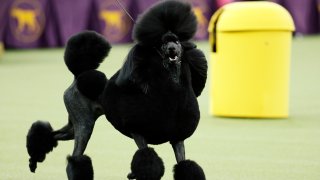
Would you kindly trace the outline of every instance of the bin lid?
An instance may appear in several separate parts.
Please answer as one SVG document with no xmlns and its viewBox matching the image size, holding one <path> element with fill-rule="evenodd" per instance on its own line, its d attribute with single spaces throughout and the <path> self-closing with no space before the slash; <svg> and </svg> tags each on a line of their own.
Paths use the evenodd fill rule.
<svg viewBox="0 0 320 180">
<path fill-rule="evenodd" d="M 294 31 L 294 23 L 292 18 L 288 11 L 283 7 L 275 3 L 271 2 L 256 1 L 256 2 L 250 1 L 252 2 L 236 2 L 228 4 L 222 7 L 215 13 L 211 19 L 208 31 L 213 33 L 213 29 L 216 28 L 216 31 L 241 31 L 264 30 L 279 30 Z"/>
</svg>

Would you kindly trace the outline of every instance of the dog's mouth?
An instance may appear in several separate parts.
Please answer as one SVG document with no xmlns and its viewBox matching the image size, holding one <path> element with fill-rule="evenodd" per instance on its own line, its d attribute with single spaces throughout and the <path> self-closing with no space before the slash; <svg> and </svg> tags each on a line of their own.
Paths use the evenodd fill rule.
<svg viewBox="0 0 320 180">
<path fill-rule="evenodd" d="M 170 49 L 166 51 L 165 56 L 169 61 L 169 62 L 173 63 L 175 62 L 179 62 L 180 60 L 181 53 L 177 50 L 175 49 Z"/>
<path fill-rule="evenodd" d="M 179 58 L 177 54 L 178 53 L 172 53 L 174 54 L 170 54 L 168 57 L 170 62 L 174 62 L 179 60 Z"/>
<path fill-rule="evenodd" d="M 166 54 L 165 57 L 166 60 L 163 61 L 163 64 L 164 66 L 168 71 L 173 82 L 178 83 L 180 82 L 180 77 L 181 59 L 180 55 L 181 56 L 178 52 L 172 52 L 168 51 L 170 52 Z"/>
</svg>

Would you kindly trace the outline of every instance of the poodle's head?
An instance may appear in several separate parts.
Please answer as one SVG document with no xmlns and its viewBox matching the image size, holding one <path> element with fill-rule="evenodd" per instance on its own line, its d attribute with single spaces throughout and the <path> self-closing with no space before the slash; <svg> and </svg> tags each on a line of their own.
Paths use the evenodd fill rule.
<svg viewBox="0 0 320 180">
<path fill-rule="evenodd" d="M 168 32 L 162 36 L 161 54 L 163 55 L 164 61 L 165 64 L 169 64 L 172 63 L 176 64 L 181 62 L 182 48 L 182 47 L 179 40 L 177 36 L 169 31 L 170 32 Z"/>
<path fill-rule="evenodd" d="M 177 36 L 171 32 L 169 31 L 163 35 L 161 39 L 162 42 L 160 54 L 161 54 L 163 61 L 163 65 L 166 70 L 168 70 L 174 82 L 179 83 L 180 79 L 180 71 L 182 54 L 183 50 L 179 40 Z"/>
</svg>

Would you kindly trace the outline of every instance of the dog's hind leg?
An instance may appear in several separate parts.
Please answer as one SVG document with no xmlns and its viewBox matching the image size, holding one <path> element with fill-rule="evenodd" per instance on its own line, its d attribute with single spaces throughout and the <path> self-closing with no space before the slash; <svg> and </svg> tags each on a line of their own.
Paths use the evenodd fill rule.
<svg viewBox="0 0 320 180">
<path fill-rule="evenodd" d="M 91 160 L 88 156 L 84 155 L 85 150 L 90 139 L 95 123 L 96 119 L 103 114 L 101 106 L 97 103 L 87 98 L 81 93 L 73 83 L 66 91 L 64 97 L 66 107 L 69 114 L 69 120 L 72 125 L 74 140 L 75 140 L 74 145 L 72 156 L 68 156 L 67 161 L 68 159 L 67 171 L 68 179 L 71 180 L 82 179 L 89 180 L 93 179 L 93 169 Z M 68 130 L 68 126 L 64 129 L 64 130 Z M 68 134 L 64 137 L 68 137 L 70 134 L 66 133 Z M 62 136 L 63 139 L 63 133 Z"/>
<path fill-rule="evenodd" d="M 72 155 L 72 156 L 76 156 L 81 155 L 83 154 L 86 148 L 89 141 L 94 127 L 95 121 L 96 120 L 91 117 L 90 117 L 86 114 L 81 115 L 77 117 L 77 121 L 78 119 L 82 123 L 76 124 L 74 126 L 74 136 L 75 140 L 74 145 L 74 149 Z"/>
<path fill-rule="evenodd" d="M 84 114 L 80 113 L 75 117 L 79 123 L 74 125 L 74 136 L 75 140 L 74 145 L 74 149 L 72 155 L 67 157 L 68 163 L 66 171 L 67 171 L 67 175 L 69 180 L 76 180 L 80 179 L 87 180 L 93 180 L 93 169 L 92 162 L 89 156 L 83 154 L 86 148 L 92 133 L 94 127 L 95 119 L 89 116 L 91 115 L 87 114 Z"/>
<path fill-rule="evenodd" d="M 70 120 L 70 116 L 69 119 L 68 124 L 67 124 L 60 129 L 52 132 L 54 139 L 59 140 L 63 140 L 63 141 L 67 140 L 71 140 L 74 139 L 74 131 L 73 126 Z"/>
<path fill-rule="evenodd" d="M 61 129 L 57 131 L 56 137 L 61 139 L 66 138 L 70 138 L 74 137 L 75 141 L 74 148 L 72 156 L 77 156 L 83 154 L 87 146 L 87 144 L 90 139 L 95 123 L 96 119 L 103 114 L 102 107 L 96 102 L 86 97 L 79 91 L 77 87 L 76 82 L 75 82 L 65 91 L 64 98 L 65 105 L 69 115 L 69 122 L 66 126 Z"/>
</svg>

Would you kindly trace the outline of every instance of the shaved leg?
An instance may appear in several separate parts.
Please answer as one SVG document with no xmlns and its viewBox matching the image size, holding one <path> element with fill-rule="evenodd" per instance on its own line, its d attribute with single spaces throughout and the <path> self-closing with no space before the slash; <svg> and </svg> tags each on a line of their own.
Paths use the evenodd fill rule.
<svg viewBox="0 0 320 180">
<path fill-rule="evenodd" d="M 53 132 L 53 135 L 54 139 L 59 140 L 70 140 L 74 139 L 74 130 L 72 125 L 70 121 L 70 117 L 69 116 L 69 121 L 67 125 L 66 125 L 60 129 Z"/>
<path fill-rule="evenodd" d="M 100 105 L 83 96 L 78 90 L 75 82 L 65 91 L 64 98 L 65 105 L 69 115 L 69 122 L 66 128 L 62 130 L 69 130 L 71 126 L 73 130 L 74 141 L 75 140 L 72 156 L 76 156 L 83 155 L 91 136 L 96 120 L 103 113 L 99 110 Z M 65 133 L 64 136 L 60 132 L 61 137 L 69 138 L 71 134 Z M 65 132 L 67 131 L 62 131 Z"/>
<path fill-rule="evenodd" d="M 77 88 L 75 79 L 73 84 L 65 91 L 64 95 L 64 99 L 65 105 L 69 115 L 69 123 L 64 127 L 56 132 L 56 138 L 67 139 L 74 138 L 74 147 L 72 155 L 67 158 L 68 162 L 67 169 L 66 168 L 68 178 L 71 180 L 84 179 L 93 179 L 93 169 L 92 162 L 89 156 L 84 155 L 87 146 L 89 141 L 96 121 L 99 116 L 103 114 L 103 110 L 99 104 L 87 98 L 81 94 Z M 78 168 L 83 165 L 81 169 Z"/>
<path fill-rule="evenodd" d="M 76 156 L 83 155 L 89 141 L 94 128 L 96 118 L 88 110 L 87 112 L 82 109 L 82 111 L 72 109 L 69 114 L 71 122 L 73 122 L 74 136 L 74 149 L 72 155 L 72 156 Z"/>
<path fill-rule="evenodd" d="M 132 137 L 134 140 L 139 149 L 145 148 L 147 147 L 147 143 L 145 139 L 141 135 L 132 133 L 132 135 L 131 133 Z"/>
<path fill-rule="evenodd" d="M 148 146 L 146 141 L 144 137 L 138 134 L 132 133 L 131 135 L 139 149 L 147 148 Z M 127 176 L 127 178 L 131 180 L 132 179 L 136 179 L 136 175 L 134 173 L 130 172 Z"/>
<path fill-rule="evenodd" d="M 176 142 L 171 142 L 171 144 L 173 148 L 175 155 L 177 163 L 181 162 L 181 161 L 185 160 L 185 150 L 184 143 L 183 141 L 180 141 Z"/>
<path fill-rule="evenodd" d="M 83 155 L 84 152 L 90 139 L 94 126 L 94 124 L 91 125 L 81 126 L 82 125 L 74 127 L 75 129 L 75 138 L 74 149 L 72 155 L 72 156 Z"/>
</svg>

